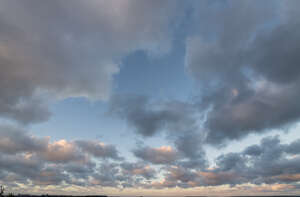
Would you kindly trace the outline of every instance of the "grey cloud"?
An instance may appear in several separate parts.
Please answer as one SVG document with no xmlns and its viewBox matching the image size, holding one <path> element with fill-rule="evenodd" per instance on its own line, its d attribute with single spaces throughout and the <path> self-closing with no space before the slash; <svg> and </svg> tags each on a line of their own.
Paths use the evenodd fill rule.
<svg viewBox="0 0 300 197">
<path fill-rule="evenodd" d="M 184 132 L 182 135 L 178 134 L 172 137 L 170 141 L 174 142 L 175 147 L 167 146 L 155 147 L 143 146 L 139 146 L 133 150 L 135 156 L 143 161 L 148 162 L 155 164 L 176 165 L 184 168 L 195 169 L 205 169 L 208 165 L 205 152 L 202 146 L 204 144 L 202 143 L 203 139 L 200 135 L 194 132 L 190 131 L 191 132 Z"/>
<path fill-rule="evenodd" d="M 48 167 L 39 172 L 35 178 L 31 179 L 35 185 L 60 185 L 63 181 L 68 182 L 69 182 L 69 175 L 65 173 L 60 169 L 56 168 Z"/>
<path fill-rule="evenodd" d="M 61 163 L 70 162 L 84 162 L 88 160 L 88 156 L 91 155 L 95 157 L 104 159 L 109 158 L 115 160 L 120 160 L 122 159 L 119 155 L 118 151 L 115 146 L 98 141 L 92 140 L 79 140 L 74 142 L 70 141 L 62 140 L 51 142 L 49 138 L 40 138 L 32 136 L 26 131 L 10 125 L 0 125 L 0 152 L 7 154 L 12 154 L 23 153 L 34 154 L 48 161 L 55 162 L 63 162 Z"/>
<path fill-rule="evenodd" d="M 50 162 L 56 163 L 60 163 L 79 162 L 86 162 L 88 159 L 87 155 L 83 152 L 78 150 L 80 149 L 73 143 L 65 140 L 60 140 L 52 143 L 49 143 L 47 149 L 44 151 L 38 152 L 37 155 L 43 159 Z"/>
<path fill-rule="evenodd" d="M 128 174 L 123 174 L 118 164 L 112 163 L 102 163 L 100 167 L 97 170 L 95 174 L 93 174 L 93 177 L 94 179 L 91 184 L 94 185 L 99 185 L 107 187 L 113 187 L 122 188 L 122 184 L 123 186 L 126 182 L 128 187 L 133 184 L 134 180 L 133 181 L 133 177 Z"/>
<path fill-rule="evenodd" d="M 186 103 L 177 101 L 173 101 L 160 103 L 155 103 L 151 102 L 148 98 L 144 96 L 130 95 L 115 95 L 112 99 L 110 108 L 110 112 L 126 120 L 130 126 L 132 126 L 138 134 L 147 137 L 152 136 L 159 132 L 163 130 L 168 130 L 172 132 L 184 130 L 191 129 L 195 126 L 196 119 L 194 118 L 195 112 L 192 106 Z"/>
<path fill-rule="evenodd" d="M 21 130 L 17 128 L 9 126 L 5 126 L 1 125 L 0 128 L 0 152 L 8 154 L 15 154 L 21 152 L 36 152 L 43 151 L 47 149 L 48 139 L 44 138 L 39 139 L 31 136 L 26 133 L 26 131 Z"/>
<path fill-rule="evenodd" d="M 199 169 L 207 167 L 208 162 L 207 164 L 206 156 L 205 152 L 203 148 L 203 144 L 206 137 L 201 134 L 194 131 L 186 131 L 188 132 L 184 132 L 184 134 L 180 135 L 177 136 L 174 142 L 176 148 L 183 157 L 188 159 L 184 161 L 179 161 L 179 164 L 187 168 L 197 168 Z"/>
<path fill-rule="evenodd" d="M 262 152 L 262 150 L 260 146 L 256 145 L 253 145 L 248 147 L 244 150 L 244 154 L 253 156 L 257 156 L 261 154 Z"/>
<path fill-rule="evenodd" d="M 250 1 L 236 2 L 232 1 L 221 9 L 210 7 L 209 12 L 202 12 L 200 17 L 207 16 L 207 21 L 215 21 L 206 27 L 208 31 L 215 32 L 216 37 L 208 39 L 206 32 L 201 32 L 197 35 L 187 39 L 185 66 L 191 75 L 198 80 L 201 91 L 201 98 L 199 102 L 199 110 L 206 114 L 205 126 L 208 131 L 207 142 L 216 145 L 231 140 L 239 139 L 253 132 L 260 133 L 275 128 L 283 128 L 299 120 L 299 106 L 297 102 L 299 95 L 299 71 L 298 66 L 300 62 L 297 53 L 299 37 L 299 21 L 293 12 L 287 11 L 298 5 L 296 1 L 291 1 L 283 3 L 275 2 L 262 2 L 258 5 Z M 276 13 L 280 11 L 285 16 L 283 20 Z M 216 12 L 215 16 L 211 17 L 212 12 Z"/>
<path fill-rule="evenodd" d="M 94 184 L 103 186 L 116 187 L 119 185 L 119 170 L 115 164 L 103 164 L 98 170 L 96 174 L 94 175 L 93 176 L 96 181 Z"/>
<path fill-rule="evenodd" d="M 3 180 L 10 180 L 9 183 L 23 183 L 29 184 L 30 181 L 38 185 L 60 185 L 63 183 L 74 185 L 88 185 L 87 179 L 96 174 L 96 165 L 90 157 L 90 156 L 94 156 L 98 159 L 105 159 L 110 158 L 114 160 L 120 160 L 117 149 L 111 145 L 105 145 L 100 142 L 83 140 L 79 146 L 78 142 L 62 140 L 52 142 L 47 138 L 42 138 L 29 135 L 29 133 L 21 129 L 7 125 L 1 125 L 0 136 L 0 165 L 1 171 L 0 176 L 3 176 Z M 93 146 L 82 147 L 82 144 Z M 120 173 L 119 178 L 121 179 L 124 175 Z M 100 149 L 97 145 L 101 145 Z M 87 148 L 95 148 L 91 150 Z M 78 181 L 73 180 L 78 179 Z M 86 183 L 83 182 L 84 179 Z"/>
<path fill-rule="evenodd" d="M 152 179 L 156 177 L 156 172 L 151 166 L 143 164 L 144 163 L 131 163 L 125 162 L 120 165 L 125 174 L 131 174 L 133 176 L 141 176 L 148 180 L 148 179 Z"/>
<path fill-rule="evenodd" d="M 178 158 L 179 160 L 179 155 L 177 151 L 171 147 L 169 146 L 161 146 L 163 147 L 156 148 L 144 147 L 140 147 L 134 150 L 133 152 L 136 157 L 140 158 L 145 161 L 147 161 L 154 164 L 169 164 L 174 163 Z"/>
<path fill-rule="evenodd" d="M 35 158 L 27 159 L 24 156 L 20 155 L 2 155 L 1 153 L 0 158 L 0 164 L 2 171 L 16 174 L 21 176 L 25 178 L 33 178 L 35 177 L 37 172 L 41 171 L 43 167 L 43 162 L 40 161 Z"/>
<path fill-rule="evenodd" d="M 168 140 L 174 143 L 176 149 L 168 151 L 161 148 L 141 147 L 136 148 L 134 151 L 135 156 L 149 162 L 156 164 L 170 164 L 178 161 L 183 166 L 193 168 L 201 168 L 206 166 L 206 162 L 205 153 L 202 146 L 205 141 L 205 134 L 200 127 L 198 120 L 199 116 L 196 105 L 184 102 L 177 101 L 153 102 L 147 96 L 127 95 L 115 95 L 112 99 L 110 109 L 110 113 L 118 116 L 124 119 L 130 126 L 134 128 L 136 132 L 144 137 L 149 137 L 161 132 L 166 132 Z"/>
<path fill-rule="evenodd" d="M 107 145 L 100 142 L 94 141 L 89 141 L 79 140 L 75 142 L 84 152 L 87 152 L 96 157 L 101 158 L 110 158 L 118 160 L 122 159 L 119 155 L 119 154 L 115 146 L 111 145 Z"/>
<path fill-rule="evenodd" d="M 237 170 L 242 169 L 246 167 L 244 162 L 245 160 L 245 158 L 241 157 L 242 156 L 238 153 L 227 153 L 229 154 L 219 156 L 216 160 L 217 165 L 220 170 L 223 171 L 227 171 L 233 169 L 233 170 Z"/>
<path fill-rule="evenodd" d="M 167 179 L 172 180 L 178 181 L 178 180 L 184 183 L 191 181 L 192 181 L 196 178 L 196 174 L 188 169 L 187 169 L 180 167 L 171 167 L 168 169 L 168 173 L 166 175 Z"/>
<path fill-rule="evenodd" d="M 114 187 L 122 189 L 123 188 L 138 187 L 144 185 L 144 180 L 149 180 L 155 178 L 156 174 L 156 171 L 151 167 L 142 163 L 134 163 L 124 162 L 119 164 L 115 163 L 111 163 L 105 162 L 106 163 L 101 163 L 101 164 L 94 174 L 92 174 L 93 179 L 94 180 L 90 181 L 90 185 L 98 185 L 106 187 Z"/>
<path fill-rule="evenodd" d="M 190 169 L 181 167 L 179 166 L 173 166 L 167 169 L 166 168 L 165 180 L 161 183 L 154 183 L 151 185 L 155 188 L 173 187 L 188 188 L 196 187 L 201 186 L 212 186 L 228 184 L 232 185 L 240 183 L 241 178 L 236 174 L 231 172 L 226 172 L 222 171 L 218 172 L 200 171 L 194 171 Z"/>
<path fill-rule="evenodd" d="M 37 185 L 58 185 L 65 181 L 67 182 L 69 179 L 69 175 L 64 173 L 62 169 L 50 167 L 45 162 L 36 157 L 30 157 L 17 154 L 19 155 L 0 155 L 0 164 L 1 170 L 7 173 L 6 177 L 3 179 L 9 180 L 9 183 L 18 183 L 29 184 L 29 180 L 30 181 Z"/>
<path fill-rule="evenodd" d="M 287 147 L 290 147 L 297 143 L 297 140 L 289 144 L 281 144 L 278 135 L 274 137 L 269 137 L 262 139 L 260 145 L 252 146 L 248 147 L 243 151 L 239 153 L 230 153 L 222 156 L 217 159 L 218 168 L 213 171 L 218 172 L 218 171 L 225 172 L 231 172 L 239 175 L 241 178 L 239 183 L 246 182 L 250 182 L 255 184 L 268 183 L 284 183 L 297 182 L 298 180 L 296 175 L 300 173 L 300 169 L 297 164 L 300 161 L 298 156 L 291 158 L 288 157 L 292 154 Z M 254 150 L 256 151 L 248 151 L 250 150 Z"/>
<path fill-rule="evenodd" d="M 96 164 L 90 161 L 84 164 L 76 163 L 72 163 L 62 166 L 62 168 L 73 176 L 77 179 L 86 179 L 94 172 L 96 165 Z"/>
<path fill-rule="evenodd" d="M 156 178 L 156 171 L 150 166 L 143 163 L 129 163 L 120 157 L 118 151 L 115 146 L 92 140 L 80 140 L 74 141 L 60 140 L 51 142 L 49 138 L 41 138 L 29 135 L 29 133 L 21 129 L 7 125 L 5 126 L 2 125 L 0 132 L 0 166 L 1 170 L 0 174 L 1 180 L 9 182 L 4 184 L 7 186 L 12 186 L 12 184 L 25 184 L 30 185 L 30 183 L 43 187 L 49 185 L 57 185 L 98 186 L 123 188 L 141 185 L 144 181 Z M 118 161 L 118 163 L 112 163 L 111 161 Z"/>
<path fill-rule="evenodd" d="M 216 166 L 213 168 L 208 168 L 200 162 L 203 157 L 202 151 L 194 154 L 187 152 L 183 154 L 184 149 L 177 145 L 175 150 L 168 147 L 152 148 L 144 147 L 145 152 L 151 152 L 150 157 L 141 159 L 154 163 L 165 164 L 159 170 L 165 179 L 161 182 L 157 182 L 156 179 L 158 171 L 151 166 L 144 163 L 131 163 L 124 161 L 118 161 L 118 163 L 113 163 L 108 160 L 100 160 L 96 156 L 97 162 L 92 161 L 88 156 L 94 154 L 79 147 L 77 143 L 61 140 L 46 144 L 47 150 L 42 149 L 38 150 L 36 146 L 32 146 L 32 142 L 39 142 L 40 138 L 29 136 L 25 136 L 26 132 L 20 132 L 24 135 L 21 140 L 17 139 L 18 145 L 14 142 L 10 144 L 24 147 L 24 152 L 15 147 L 15 153 L 2 151 L 0 155 L 1 180 L 9 180 L 10 183 L 20 183 L 27 184 L 30 182 L 43 186 L 48 185 L 59 185 L 66 184 L 70 185 L 114 187 L 120 188 L 131 187 L 156 188 L 176 187 L 187 188 L 201 186 L 212 186 L 228 184 L 232 186 L 244 183 L 250 183 L 259 185 L 263 183 L 270 184 L 296 184 L 300 179 L 300 171 L 299 164 L 300 160 L 298 151 L 299 139 L 288 144 L 284 144 L 280 142 L 279 136 L 269 137 L 263 138 L 259 144 L 250 146 L 239 152 L 223 154 L 216 159 Z M 185 137 L 175 139 L 189 142 Z M 160 154 L 160 151 L 169 153 L 166 155 Z M 176 159 L 173 158 L 173 154 L 167 155 L 172 152 L 176 155 Z M 22 144 L 29 144 L 29 148 Z M 30 142 L 25 143 L 21 141 L 28 141 Z M 168 161 L 164 162 L 167 157 Z M 197 165 L 190 165 L 197 163 Z"/>
<path fill-rule="evenodd" d="M 240 152 L 223 154 L 216 159 L 216 166 L 213 168 L 208 168 L 196 169 L 186 168 L 177 165 L 164 168 L 165 172 L 165 180 L 162 182 L 152 182 L 151 187 L 157 188 L 172 187 L 177 187 L 186 188 L 202 186 L 230 185 L 233 186 L 245 183 L 249 183 L 258 185 L 265 184 L 296 184 L 300 180 L 299 155 L 295 155 L 291 152 L 289 152 L 289 147 L 293 147 L 300 140 L 297 140 L 289 144 L 281 144 L 278 136 L 273 137 L 266 137 L 261 140 L 260 144 L 247 147 Z"/>
<path fill-rule="evenodd" d="M 285 147 L 285 151 L 290 154 L 299 154 L 300 152 L 300 139 L 298 140 L 297 140 L 293 142 Z"/>
<path fill-rule="evenodd" d="M 91 99 L 107 100 L 110 95 L 113 78 L 119 71 L 119 63 L 122 57 L 136 50 L 145 50 L 151 53 L 167 53 L 171 46 L 170 27 L 173 20 L 177 19 L 177 4 L 169 1 L 159 2 L 137 1 L 101 1 L 67 2 L 53 1 L 45 3 L 32 0 L 28 0 L 20 3 L 16 1 L 0 2 L 0 28 L 0 65 L 1 69 L 0 80 L 1 97 L 0 106 L 0 117 L 12 119 L 25 124 L 48 120 L 50 113 L 47 108 L 47 102 L 46 95 L 48 98 L 85 97 Z M 156 15 L 152 16 L 155 10 Z"/>
</svg>

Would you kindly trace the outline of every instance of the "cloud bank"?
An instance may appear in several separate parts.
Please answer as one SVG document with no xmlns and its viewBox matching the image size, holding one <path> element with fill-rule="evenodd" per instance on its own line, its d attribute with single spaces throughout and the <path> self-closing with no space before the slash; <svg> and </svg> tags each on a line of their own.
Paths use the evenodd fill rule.
<svg viewBox="0 0 300 197">
<path fill-rule="evenodd" d="M 52 98 L 84 97 L 93 100 L 107 100 L 110 96 L 113 85 L 113 76 L 119 72 L 121 58 L 137 50 L 144 50 L 154 54 L 167 53 L 171 46 L 171 38 L 167 35 L 171 32 L 169 28 L 171 21 L 175 18 L 176 4 L 167 1 L 163 2 L 133 1 L 93 1 L 68 3 L 68 2 L 53 1 L 45 3 L 29 0 L 20 3 L 16 1 L 0 2 L 0 27 L 0 64 L 1 68 L 0 81 L 1 86 L 0 113 L 1 117 L 15 120 L 24 124 L 40 122 L 48 119 L 50 115 L 47 106 L 44 94 Z"/>
</svg>

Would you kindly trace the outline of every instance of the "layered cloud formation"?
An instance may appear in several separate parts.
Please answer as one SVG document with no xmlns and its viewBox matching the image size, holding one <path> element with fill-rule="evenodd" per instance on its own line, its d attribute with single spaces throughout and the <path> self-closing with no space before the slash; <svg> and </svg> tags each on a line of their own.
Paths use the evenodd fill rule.
<svg viewBox="0 0 300 197">
<path fill-rule="evenodd" d="M 7 183 L 11 187 L 15 187 L 20 184 L 25 184 L 29 186 L 62 185 L 65 187 L 72 185 L 90 187 L 97 186 L 123 188 L 137 188 L 157 189 L 178 187 L 183 188 L 190 188 L 202 186 L 208 186 L 229 185 L 233 186 L 251 183 L 255 185 L 268 184 L 280 184 L 284 189 L 289 190 L 299 188 L 300 174 L 299 162 L 300 160 L 300 139 L 296 140 L 288 144 L 281 143 L 278 136 L 268 137 L 263 138 L 259 144 L 250 146 L 239 152 L 223 154 L 216 158 L 214 167 L 185 167 L 183 162 L 189 157 L 180 156 L 178 150 L 169 146 L 154 148 L 145 147 L 132 152 L 141 160 L 138 162 L 128 162 L 121 158 L 118 151 L 115 146 L 96 141 L 83 140 L 79 141 L 71 141 L 61 140 L 51 142 L 49 138 L 41 138 L 35 137 L 26 132 L 10 126 L 2 126 L 0 132 L 2 137 L 0 141 L 0 152 L 1 180 Z M 158 182 L 157 179 L 160 171 L 164 178 Z M 151 164 L 160 165 L 159 169 L 154 168 Z M 289 184 L 285 189 L 284 184 Z"/>
<path fill-rule="evenodd" d="M 279 131 L 288 130 L 298 123 L 300 116 L 300 106 L 298 100 L 300 93 L 300 60 L 299 56 L 300 38 L 299 1 L 285 1 L 155 1 L 127 0 L 98 1 L 94 0 L 76 2 L 52 1 L 45 2 L 30 0 L 19 1 L 0 1 L 0 91 L 0 183 L 12 188 L 22 188 L 27 192 L 29 188 L 53 186 L 60 189 L 81 188 L 154 189 L 178 188 L 225 187 L 236 188 L 241 191 L 300 192 L 300 140 L 296 139 L 289 143 L 282 142 L 281 138 L 272 134 L 273 128 Z M 143 141 L 153 138 L 163 138 L 167 144 L 156 146 L 143 143 L 130 150 L 130 156 L 121 154 L 118 146 L 93 139 L 54 140 L 50 137 L 38 137 L 30 134 L 30 125 L 47 121 L 53 115 L 48 106 L 68 98 L 84 98 L 90 101 L 102 101 L 108 109 L 107 116 L 124 122 L 130 131 L 128 135 Z M 194 97 L 190 99 L 159 99 L 153 95 L 126 94 L 116 91 L 114 77 L 129 66 L 124 64 L 124 59 L 138 51 L 145 52 L 150 59 L 172 58 L 178 47 L 182 47 L 182 65 L 189 79 L 193 80 Z M 208 160 L 209 148 L 229 147 L 234 142 L 247 138 L 251 133 L 260 136 L 263 140 L 244 149 L 215 155 L 214 164 Z M 269 137 L 261 137 L 267 133 Z"/>
</svg>

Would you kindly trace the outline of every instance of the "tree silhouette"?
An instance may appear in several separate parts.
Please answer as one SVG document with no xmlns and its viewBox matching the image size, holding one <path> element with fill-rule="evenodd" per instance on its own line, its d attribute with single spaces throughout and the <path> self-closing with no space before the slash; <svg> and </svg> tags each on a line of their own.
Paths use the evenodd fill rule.
<svg viewBox="0 0 300 197">
<path fill-rule="evenodd" d="M 5 189 L 4 186 L 1 185 L 0 188 L 0 197 L 2 197 L 4 193 Z"/>
</svg>

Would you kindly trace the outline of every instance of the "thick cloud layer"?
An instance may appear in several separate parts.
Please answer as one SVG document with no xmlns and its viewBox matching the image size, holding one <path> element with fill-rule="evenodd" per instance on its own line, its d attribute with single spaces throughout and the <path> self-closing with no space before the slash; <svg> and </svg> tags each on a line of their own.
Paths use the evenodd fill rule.
<svg viewBox="0 0 300 197">
<path fill-rule="evenodd" d="M 264 1 L 257 5 L 250 1 L 237 2 L 233 1 L 211 18 L 207 19 L 212 22 L 207 27 L 207 31 L 216 32 L 213 38 L 208 39 L 205 32 L 189 38 L 187 42 L 186 67 L 188 71 L 200 84 L 202 98 L 198 105 L 200 109 L 208 110 L 205 126 L 209 130 L 207 142 L 213 144 L 219 144 L 225 141 L 241 138 L 252 132 L 259 133 L 274 128 L 281 128 L 297 121 L 300 117 L 298 100 L 299 94 L 299 69 L 300 60 L 297 54 L 299 46 L 299 18 L 296 13 L 290 10 L 298 6 L 298 1 L 287 1 L 280 4 L 275 3 L 271 6 Z M 204 12 L 203 15 L 211 16 L 211 12 Z M 276 20 L 276 12 L 282 13 Z M 211 6 L 212 11 L 219 9 Z"/>
<path fill-rule="evenodd" d="M 85 97 L 91 99 L 108 100 L 111 91 L 113 76 L 119 72 L 119 64 L 121 58 L 136 50 L 145 50 L 154 54 L 166 53 L 171 45 L 171 39 L 168 35 L 171 21 L 175 19 L 176 3 L 166 1 L 162 2 L 134 1 L 104 1 L 64 2 L 58 1 L 42 2 L 30 0 L 20 2 L 14 1 L 0 1 L 0 66 L 1 70 L 0 79 L 1 98 L 0 103 L 0 116 L 18 121 L 25 124 L 48 120 L 50 115 L 42 97 L 46 92 L 48 96 L 59 98 L 74 97 Z"/>
</svg>

